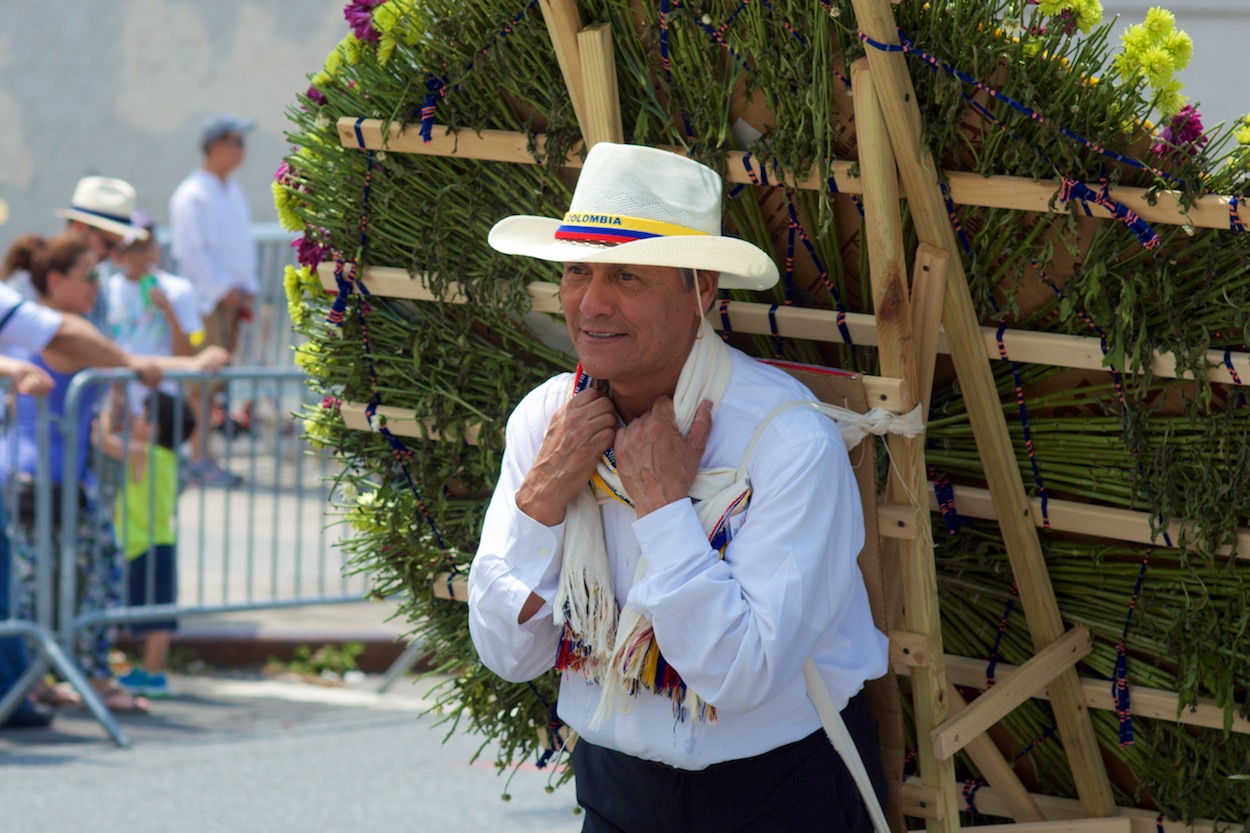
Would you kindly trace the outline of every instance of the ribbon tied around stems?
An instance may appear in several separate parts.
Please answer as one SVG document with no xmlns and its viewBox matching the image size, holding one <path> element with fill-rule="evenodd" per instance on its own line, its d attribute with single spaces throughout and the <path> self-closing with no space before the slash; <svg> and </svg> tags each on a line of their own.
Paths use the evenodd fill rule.
<svg viewBox="0 0 1250 833">
<path fill-rule="evenodd" d="M 1245 228 L 1239 216 L 1238 205 L 1239 207 L 1239 199 L 1236 195 L 1232 195 L 1229 200 L 1230 230 L 1237 232 L 1244 232 Z"/>
</svg>

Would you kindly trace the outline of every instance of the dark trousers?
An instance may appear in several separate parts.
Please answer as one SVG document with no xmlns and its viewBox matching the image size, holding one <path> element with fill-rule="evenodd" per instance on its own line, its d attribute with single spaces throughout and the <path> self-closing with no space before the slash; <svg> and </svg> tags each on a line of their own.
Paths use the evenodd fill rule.
<svg viewBox="0 0 1250 833">
<path fill-rule="evenodd" d="M 811 831 L 846 833 L 872 833 L 871 821 L 849 771 L 822 730 L 806 738 L 755 757 L 725 762 L 699 771 L 687 771 L 643 760 L 579 740 L 572 753 L 578 801 L 585 814 L 583 833 L 803 833 Z M 862 692 L 841 712 L 884 806 L 885 784 L 875 719 Z"/>
</svg>

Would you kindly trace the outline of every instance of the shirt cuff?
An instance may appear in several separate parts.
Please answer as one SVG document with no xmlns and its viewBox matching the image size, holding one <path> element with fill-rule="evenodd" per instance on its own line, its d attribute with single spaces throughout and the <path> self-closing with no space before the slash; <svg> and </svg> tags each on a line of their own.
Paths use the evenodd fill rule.
<svg viewBox="0 0 1250 833">
<path fill-rule="evenodd" d="M 711 549 L 706 535 L 689 498 L 681 498 L 636 520 L 632 526 L 642 554 L 647 559 L 648 573 L 656 573 L 689 565 L 707 555 Z"/>
<path fill-rule="evenodd" d="M 564 521 L 550 527 L 534 519 L 517 509 L 510 542 L 505 549 L 510 570 L 515 578 L 523 585 L 536 591 L 543 586 L 551 583 L 553 575 L 558 576 L 560 559 L 556 557 L 561 551 L 565 526 Z"/>
</svg>

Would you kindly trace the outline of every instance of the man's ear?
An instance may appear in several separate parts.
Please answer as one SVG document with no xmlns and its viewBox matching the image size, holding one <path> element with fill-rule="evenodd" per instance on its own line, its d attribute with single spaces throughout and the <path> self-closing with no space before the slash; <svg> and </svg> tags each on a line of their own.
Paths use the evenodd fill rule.
<svg viewBox="0 0 1250 833">
<path fill-rule="evenodd" d="M 708 270 L 696 270 L 696 280 L 703 316 L 708 313 L 716 301 L 716 290 L 719 278 L 719 272 Z"/>
</svg>

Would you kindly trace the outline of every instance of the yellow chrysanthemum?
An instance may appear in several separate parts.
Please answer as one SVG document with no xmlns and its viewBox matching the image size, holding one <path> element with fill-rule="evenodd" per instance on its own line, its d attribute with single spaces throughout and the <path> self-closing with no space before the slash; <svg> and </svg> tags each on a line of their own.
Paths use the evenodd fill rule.
<svg viewBox="0 0 1250 833">
<path fill-rule="evenodd" d="M 292 265 L 287 265 L 284 271 L 283 284 L 288 303 L 288 310 L 293 325 L 298 328 L 302 328 L 308 322 L 310 315 L 307 306 L 304 302 L 304 292 L 299 271 Z"/>
<path fill-rule="evenodd" d="M 343 56 L 338 43 L 328 54 L 324 64 L 324 72 L 331 77 L 336 76 L 343 63 Z"/>
<path fill-rule="evenodd" d="M 271 184 L 275 207 L 280 224 L 284 230 L 292 232 L 302 231 L 305 225 L 297 209 L 303 203 L 291 190 L 275 180 Z"/>
<path fill-rule="evenodd" d="M 1099 0 L 1075 0 L 1074 8 L 1077 18 L 1078 28 L 1084 33 L 1088 33 L 1103 21 L 1103 9 Z"/>
<path fill-rule="evenodd" d="M 311 84 L 319 89 L 323 89 L 333 84 L 334 80 L 333 76 L 323 70 L 313 74 L 310 80 Z"/>
<path fill-rule="evenodd" d="M 1162 117 L 1164 123 L 1184 107 L 1186 98 L 1181 92 L 1184 84 L 1177 79 L 1173 78 L 1156 90 L 1156 105 Z"/>
<path fill-rule="evenodd" d="M 1158 40 L 1162 40 L 1169 36 L 1175 29 L 1175 15 L 1170 11 L 1161 7 L 1153 7 L 1148 10 L 1143 26 Z"/>
<path fill-rule="evenodd" d="M 1142 52 L 1155 44 L 1155 38 L 1140 24 L 1131 27 L 1121 35 L 1121 43 L 1125 54 L 1130 56 L 1133 60 L 1137 60 Z"/>
<path fill-rule="evenodd" d="M 1184 70 L 1189 64 L 1193 54 L 1193 39 L 1183 31 L 1175 31 L 1164 40 L 1162 45 L 1172 57 L 1176 70 Z"/>
<path fill-rule="evenodd" d="M 297 271 L 297 275 L 299 279 L 301 288 L 303 292 L 312 294 L 323 291 L 322 283 L 318 274 L 313 270 L 302 265 Z"/>
<path fill-rule="evenodd" d="M 1151 86 L 1157 89 L 1162 89 L 1173 78 L 1176 67 L 1171 55 L 1164 47 L 1156 46 L 1148 49 L 1142 53 L 1140 62 L 1141 68 Z"/>
<path fill-rule="evenodd" d="M 1234 136 L 1237 142 L 1241 145 L 1250 145 L 1250 114 L 1239 117 L 1235 123 Z"/>
<path fill-rule="evenodd" d="M 306 342 L 295 349 L 294 363 L 310 376 L 318 378 L 325 378 L 328 374 L 328 367 L 324 364 L 322 354 L 318 346 L 312 342 Z"/>
</svg>

